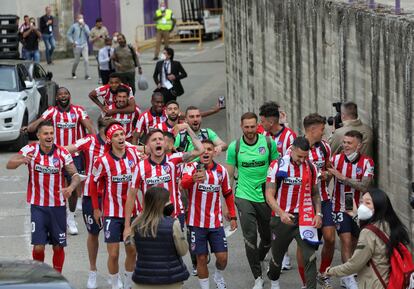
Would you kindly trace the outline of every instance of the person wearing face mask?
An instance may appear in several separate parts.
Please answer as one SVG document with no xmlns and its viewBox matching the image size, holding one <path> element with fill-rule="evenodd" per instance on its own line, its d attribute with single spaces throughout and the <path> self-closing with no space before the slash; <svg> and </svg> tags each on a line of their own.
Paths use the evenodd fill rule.
<svg viewBox="0 0 414 289">
<path fill-rule="evenodd" d="M 88 43 L 90 31 L 89 26 L 85 22 L 82 14 L 79 14 L 76 18 L 76 22 L 71 26 L 67 32 L 67 37 L 68 41 L 72 44 L 74 57 L 75 57 L 74 62 L 72 68 L 72 78 L 75 79 L 77 78 L 76 73 L 77 67 L 80 61 L 80 57 L 83 56 L 85 75 L 85 79 L 90 80 L 91 78 L 88 73 L 89 65 L 89 59 Z"/>
<path fill-rule="evenodd" d="M 362 196 L 362 202 L 358 208 L 357 215 L 362 229 L 358 241 L 356 248 L 351 258 L 344 264 L 326 269 L 326 275 L 340 277 L 354 274 L 358 274 L 358 288 L 385 289 L 380 279 L 379 275 L 386 285 L 388 284 L 390 273 L 390 256 L 399 243 L 406 245 L 410 244 L 407 228 L 403 224 L 397 215 L 393 207 L 389 198 L 385 192 L 376 188 L 372 188 Z M 374 226 L 384 233 L 389 240 L 388 245 L 374 232 L 367 225 Z M 374 272 L 373 263 L 378 273 Z"/>
<path fill-rule="evenodd" d="M 169 41 L 170 33 L 174 28 L 176 21 L 173 14 L 172 10 L 167 8 L 165 3 L 161 1 L 160 7 L 155 13 L 153 19 L 156 24 L 156 42 L 153 60 L 158 60 L 160 50 L 161 42 L 164 41 L 164 48 L 167 48 L 169 45 Z"/>
<path fill-rule="evenodd" d="M 133 289 L 146 289 L 150 288 L 165 289 L 178 289 L 183 287 L 183 282 L 188 279 L 189 273 L 182 258 L 188 251 L 188 244 L 180 225 L 179 221 L 171 216 L 174 210 L 174 206 L 170 201 L 170 194 L 167 189 L 160 187 L 152 187 L 147 190 L 144 197 L 144 207 L 142 212 L 133 222 L 131 228 L 132 244 L 136 246 L 137 256 L 135 268 L 132 276 L 133 284 Z"/>
<path fill-rule="evenodd" d="M 174 61 L 174 50 L 171 48 L 165 48 L 162 55 L 162 59 L 156 63 L 155 69 L 153 75 L 153 80 L 157 86 L 156 90 L 161 92 L 164 97 L 164 101 L 167 102 L 171 100 L 175 100 L 184 93 L 184 90 L 180 80 L 186 78 L 187 74 L 182 65 L 179 61 Z"/>
<path fill-rule="evenodd" d="M 343 141 L 343 151 L 339 154 L 333 156 L 331 160 L 332 168 L 328 168 L 328 172 L 333 176 L 334 186 L 332 197 L 333 197 L 333 204 L 334 220 L 336 224 L 336 229 L 341 241 L 341 252 L 342 262 L 345 263 L 350 259 L 354 250 L 359 233 L 359 229 L 351 214 L 353 207 L 353 203 L 359 205 L 362 193 L 366 192 L 372 183 L 374 172 L 374 164 L 372 159 L 367 156 L 360 153 L 363 138 L 362 133 L 352 130 L 345 133 Z M 352 275 L 342 277 L 342 281 L 348 289 L 357 289 L 358 287 L 355 279 Z"/>
</svg>

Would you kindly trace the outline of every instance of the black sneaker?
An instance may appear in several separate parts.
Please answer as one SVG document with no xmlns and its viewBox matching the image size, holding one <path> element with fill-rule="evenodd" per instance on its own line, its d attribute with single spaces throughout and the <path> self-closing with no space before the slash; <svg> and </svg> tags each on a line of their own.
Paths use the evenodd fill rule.
<svg viewBox="0 0 414 289">
<path fill-rule="evenodd" d="M 72 73 L 72 79 L 77 79 L 77 77 L 75 73 Z"/>
<path fill-rule="evenodd" d="M 156 61 L 160 59 L 158 57 L 154 57 L 153 60 L 154 61 Z"/>
</svg>

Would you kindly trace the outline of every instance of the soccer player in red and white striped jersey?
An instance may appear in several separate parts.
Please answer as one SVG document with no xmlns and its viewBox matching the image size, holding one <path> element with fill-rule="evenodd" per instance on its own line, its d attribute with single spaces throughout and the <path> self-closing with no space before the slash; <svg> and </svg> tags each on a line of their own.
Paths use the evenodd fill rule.
<svg viewBox="0 0 414 289">
<path fill-rule="evenodd" d="M 121 80 L 118 73 L 112 73 L 109 77 L 109 81 L 107 85 L 104 85 L 93 90 L 89 93 L 89 97 L 101 110 L 105 115 L 110 116 L 116 113 L 134 113 L 136 104 L 133 93 L 131 87 L 125 84 L 121 83 Z M 115 102 L 115 98 L 116 92 L 119 87 L 127 88 L 129 97 L 128 106 L 122 109 L 116 109 L 108 110 L 107 106 L 111 105 Z M 101 103 L 100 97 L 103 101 Z"/>
<path fill-rule="evenodd" d="M 158 123 L 158 125 L 154 128 L 162 130 L 163 132 L 167 132 L 172 133 L 176 136 L 177 131 L 174 131 L 174 127 L 179 123 L 179 117 L 180 111 L 178 102 L 174 100 L 172 100 L 167 103 L 165 107 L 166 121 Z"/>
<path fill-rule="evenodd" d="M 330 279 L 324 274 L 327 268 L 331 266 L 335 248 L 335 223 L 333 219 L 332 204 L 328 191 L 328 171 L 327 169 L 331 167 L 330 161 L 331 151 L 329 144 L 322 139 L 324 135 L 326 119 L 317 113 L 313 113 L 306 116 L 303 121 L 303 124 L 305 132 L 305 138 L 309 141 L 311 148 L 309 152 L 309 160 L 317 167 L 320 180 L 318 183 L 319 191 L 321 195 L 322 223 L 323 246 L 321 252 L 321 260 L 318 277 L 318 281 L 323 288 L 329 288 L 331 285 Z M 304 276 L 303 258 L 300 251 L 297 251 L 298 265 L 300 275 L 304 284 L 305 283 Z"/>
<path fill-rule="evenodd" d="M 131 215 L 138 190 L 144 195 L 147 189 L 154 186 L 158 186 L 166 188 L 170 193 L 170 199 L 174 206 L 174 215 L 180 220 L 182 227 L 184 222 L 184 213 L 181 198 L 176 184 L 177 178 L 177 172 L 176 168 L 178 164 L 189 162 L 203 153 L 204 149 L 197 137 L 188 124 L 184 123 L 179 125 L 179 129 L 187 130 L 194 144 L 194 150 L 179 155 L 178 157 L 173 154 L 167 157 L 165 150 L 165 144 L 163 132 L 159 130 L 151 130 L 146 138 L 146 147 L 149 148 L 149 156 L 147 159 L 140 161 L 134 171 L 131 188 L 128 193 L 128 198 L 126 206 L 125 215 L 126 220 L 124 237 L 130 234 L 130 221 Z"/>
<path fill-rule="evenodd" d="M 95 222 L 100 223 L 101 213 L 98 200 L 98 182 L 103 190 L 103 222 L 105 241 L 107 243 L 108 257 L 108 270 L 111 277 L 112 288 L 117 288 L 118 280 L 118 275 L 119 243 L 123 241 L 123 235 L 125 219 L 125 204 L 127 197 L 127 193 L 130 187 L 133 174 L 135 167 L 139 161 L 139 154 L 135 146 L 128 146 L 125 140 L 125 131 L 121 124 L 117 123 L 111 123 L 105 130 L 106 139 L 111 147 L 107 153 L 97 159 L 94 163 L 92 171 L 93 182 L 91 182 L 90 191 L 94 213 Z M 135 250 L 129 246 L 125 246 L 126 253 L 125 268 L 125 282 L 126 280 L 125 288 L 129 288 L 135 261 Z M 130 216 L 133 214 L 131 210 Z"/>
<path fill-rule="evenodd" d="M 73 163 L 70 153 L 64 148 L 58 145 L 54 144 L 54 125 L 49 121 L 43 121 L 38 126 L 37 136 L 40 141 L 25 146 L 15 155 L 11 157 L 7 164 L 7 169 L 15 169 L 24 164 L 28 166 L 29 174 L 29 180 L 27 194 L 27 202 L 31 204 L 32 246 L 33 244 L 33 259 L 42 262 L 44 261 L 46 244 L 52 244 L 53 248 L 53 267 L 61 273 L 65 257 L 64 250 L 66 243 L 66 213 L 65 198 L 69 197 L 71 194 L 80 183 L 80 178 Z M 64 182 L 63 169 L 72 177 L 72 181 L 68 187 L 64 187 Z"/>
<path fill-rule="evenodd" d="M 228 210 L 228 214 L 226 217 L 230 222 L 231 230 L 235 230 L 237 227 L 234 199 L 227 171 L 224 166 L 213 161 L 214 151 L 214 143 L 210 140 L 202 141 L 205 151 L 201 156 L 199 161 L 187 165 L 184 170 L 181 184 L 183 188 L 189 191 L 188 201 L 187 226 L 189 226 L 191 238 L 191 250 L 197 257 L 197 268 L 198 276 L 201 288 L 209 288 L 208 270 L 207 266 L 208 260 L 208 243 L 210 244 L 211 252 L 215 254 L 216 260 L 216 270 L 214 275 L 214 279 L 218 288 L 226 288 L 226 283 L 221 272 L 226 268 L 228 256 L 227 251 L 227 243 L 223 227 L 222 208 L 220 197 L 220 193 L 224 196 Z"/>
<path fill-rule="evenodd" d="M 135 128 L 135 126 L 140 114 L 139 108 L 136 105 L 134 113 L 120 113 L 112 114 L 111 117 L 116 121 L 122 124 L 125 130 L 127 140 L 129 143 L 132 139 L 133 132 Z M 116 101 L 112 104 L 108 106 L 108 110 L 121 109 L 127 107 L 129 102 L 128 97 L 128 90 L 122 87 L 119 87 L 116 93 L 115 98 Z"/>
<path fill-rule="evenodd" d="M 265 102 L 260 108 L 259 117 L 260 115 L 261 126 L 258 132 L 266 136 L 270 136 L 276 143 L 278 151 L 281 157 L 286 154 L 287 150 L 291 145 L 296 137 L 296 133 L 294 131 L 283 124 L 280 124 L 279 119 L 279 106 L 274 102 Z"/>
<path fill-rule="evenodd" d="M 155 128 L 161 123 L 166 122 L 167 118 L 165 114 L 164 103 L 163 95 L 159 92 L 153 92 L 151 99 L 151 104 L 152 104 L 151 108 L 141 114 L 137 123 L 132 143 L 136 145 L 139 137 L 140 139 L 143 135 L 148 134 L 150 129 Z"/>
<path fill-rule="evenodd" d="M 81 136 L 81 132 L 83 128 L 86 128 L 90 134 L 94 134 L 95 132 L 93 125 L 86 112 L 81 106 L 73 105 L 71 103 L 71 95 L 67 88 L 63 87 L 60 87 L 57 92 L 56 99 L 56 106 L 50 107 L 44 112 L 42 116 L 30 124 L 27 129 L 30 132 L 34 132 L 39 124 L 40 123 L 45 120 L 51 120 L 54 126 L 55 139 L 54 137 L 56 145 L 65 146 L 75 143 Z M 73 235 L 77 235 L 78 231 L 74 217 L 78 195 L 81 195 L 80 186 L 76 190 L 68 200 L 69 208 L 67 224 L 68 226 L 68 232 Z M 73 156 L 73 160 L 78 172 L 82 173 L 84 169 L 82 157 L 76 154 Z M 65 174 L 66 179 L 68 183 L 71 181 L 69 176 Z"/>
<path fill-rule="evenodd" d="M 317 169 L 308 159 L 310 147 L 309 141 L 304 137 L 299 137 L 294 140 L 291 149 L 291 153 L 278 160 L 273 161 L 269 167 L 266 185 L 266 200 L 272 210 L 271 230 L 272 236 L 272 261 L 269 265 L 268 276 L 272 284 L 272 288 L 279 288 L 279 279 L 283 257 L 294 237 L 304 257 L 304 268 L 311 268 L 305 272 L 306 280 L 306 284 L 308 288 L 316 288 L 316 258 L 311 257 L 315 255 L 315 247 L 309 244 L 305 241 L 298 241 L 305 237 L 314 238 L 318 235 L 313 231 L 305 231 L 302 236 L 300 232 L 300 225 L 297 221 L 301 219 L 301 209 L 306 216 L 310 212 L 314 211 L 314 218 L 306 221 L 312 221 L 313 228 L 320 228 L 322 224 L 322 218 L 320 196 L 319 190 L 317 184 Z M 306 194 L 311 195 L 312 201 L 300 201 Z"/>
<path fill-rule="evenodd" d="M 106 143 L 105 128 L 114 121 L 110 118 L 106 118 L 100 117 L 97 122 L 99 132 L 95 135 L 88 135 L 87 137 L 80 139 L 74 144 L 66 147 L 70 153 L 83 152 L 85 164 L 85 173 L 87 177 L 83 184 L 82 212 L 84 221 L 88 232 L 87 244 L 88 254 L 90 265 L 89 279 L 88 284 L 96 280 L 97 269 L 96 264 L 97 255 L 99 247 L 99 233 L 101 229 L 100 225 L 94 220 L 92 203 L 90 195 L 90 185 L 93 180 L 92 175 L 92 171 L 93 165 L 96 159 L 104 155 L 109 150 L 109 145 Z M 102 195 L 102 191 L 98 188 L 98 196 L 101 200 Z"/>
<path fill-rule="evenodd" d="M 362 141 L 363 137 L 361 133 L 354 130 L 345 133 L 343 141 L 343 152 L 333 156 L 331 162 L 333 167 L 327 170 L 334 176 L 333 205 L 333 209 L 337 226 L 337 231 L 341 241 L 341 254 L 343 263 L 347 262 L 353 254 L 353 244 L 357 239 L 359 234 L 359 230 L 357 225 L 350 214 L 353 210 L 354 206 L 358 207 L 362 194 L 367 191 L 372 182 L 374 171 L 374 165 L 373 161 L 370 157 L 358 153 L 362 146 Z M 352 274 L 351 276 L 342 277 L 344 282 L 349 285 L 357 284 Z"/>
</svg>

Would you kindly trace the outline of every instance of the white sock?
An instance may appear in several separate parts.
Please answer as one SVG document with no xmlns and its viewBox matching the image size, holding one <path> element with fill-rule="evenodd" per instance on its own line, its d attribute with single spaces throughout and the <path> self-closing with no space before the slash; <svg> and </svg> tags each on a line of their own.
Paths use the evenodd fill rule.
<svg viewBox="0 0 414 289">
<path fill-rule="evenodd" d="M 222 275 L 223 271 L 216 268 L 214 275 L 214 280 L 220 280 L 224 279 L 223 274 Z"/>
<path fill-rule="evenodd" d="M 75 213 L 70 211 L 69 210 L 67 215 L 69 220 L 74 220 L 75 217 Z"/>
<path fill-rule="evenodd" d="M 199 282 L 201 289 L 209 289 L 209 278 L 201 279 L 199 277 L 198 281 L 199 279 Z"/>
<path fill-rule="evenodd" d="M 109 274 L 110 276 L 111 283 L 112 289 L 118 289 L 118 275 L 120 274 L 116 273 L 114 274 Z"/>
<path fill-rule="evenodd" d="M 125 271 L 124 276 L 125 274 L 124 287 L 125 288 L 127 288 L 128 289 L 132 287 L 132 278 L 133 272 Z"/>
</svg>

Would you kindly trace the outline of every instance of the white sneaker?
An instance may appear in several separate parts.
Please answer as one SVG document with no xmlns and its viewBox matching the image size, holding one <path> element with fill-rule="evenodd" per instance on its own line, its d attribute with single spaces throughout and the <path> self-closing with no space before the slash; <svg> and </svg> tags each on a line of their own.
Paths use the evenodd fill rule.
<svg viewBox="0 0 414 289">
<path fill-rule="evenodd" d="M 77 211 L 81 211 L 82 213 L 82 198 L 78 198 L 77 200 L 76 209 Z"/>
<path fill-rule="evenodd" d="M 118 276 L 118 289 L 123 289 L 124 285 L 123 287 L 123 283 L 121 277 L 122 276 Z"/>
<path fill-rule="evenodd" d="M 214 277 L 214 280 L 216 284 L 216 288 L 219 289 L 227 289 L 227 286 L 225 281 L 224 278 L 222 278 L 218 280 L 217 281 Z"/>
<path fill-rule="evenodd" d="M 282 270 L 290 270 L 292 269 L 291 260 L 290 256 L 289 256 L 286 254 L 285 253 L 282 263 Z"/>
<path fill-rule="evenodd" d="M 262 277 L 258 277 L 255 281 L 255 284 L 253 288 L 251 289 L 263 289 L 264 283 L 264 281 Z"/>
<path fill-rule="evenodd" d="M 78 234 L 78 230 L 76 222 L 74 219 L 74 215 L 70 213 L 67 216 L 67 225 L 68 233 L 71 235 L 76 235 Z"/>
<path fill-rule="evenodd" d="M 280 289 L 280 287 L 279 280 L 275 280 L 277 281 L 271 281 L 271 288 L 269 289 Z"/>
<path fill-rule="evenodd" d="M 358 286 L 356 281 L 354 277 L 355 276 L 347 276 L 342 278 L 345 285 L 347 289 L 358 289 Z"/>
<path fill-rule="evenodd" d="M 87 288 L 89 289 L 93 289 L 97 288 L 97 271 L 89 271 L 88 279 L 87 284 Z"/>
<path fill-rule="evenodd" d="M 198 274 L 197 268 L 193 266 L 193 269 L 191 271 L 191 275 L 193 276 L 197 276 Z"/>
</svg>

